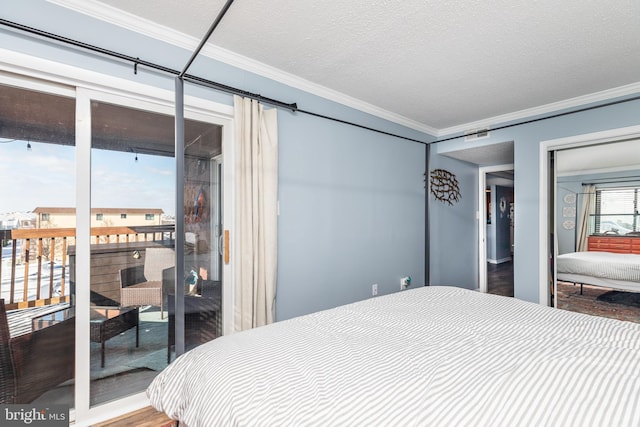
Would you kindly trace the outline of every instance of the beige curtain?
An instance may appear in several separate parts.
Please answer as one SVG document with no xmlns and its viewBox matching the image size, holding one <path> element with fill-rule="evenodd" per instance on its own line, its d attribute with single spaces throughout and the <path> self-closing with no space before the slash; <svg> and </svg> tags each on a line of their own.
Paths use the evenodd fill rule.
<svg viewBox="0 0 640 427">
<path fill-rule="evenodd" d="M 579 252 L 588 250 L 589 220 L 591 214 L 595 213 L 595 185 L 584 185 L 583 188 L 582 201 L 580 213 L 577 225 L 577 246 L 576 250 Z"/>
<path fill-rule="evenodd" d="M 278 167 L 277 113 L 275 109 L 266 110 L 255 100 L 234 96 L 235 148 L 235 177 L 236 181 L 235 196 L 235 218 L 234 257 L 236 264 L 234 285 L 235 293 L 235 330 L 240 331 L 272 323 L 275 317 L 276 269 L 277 265 L 277 213 Z"/>
</svg>

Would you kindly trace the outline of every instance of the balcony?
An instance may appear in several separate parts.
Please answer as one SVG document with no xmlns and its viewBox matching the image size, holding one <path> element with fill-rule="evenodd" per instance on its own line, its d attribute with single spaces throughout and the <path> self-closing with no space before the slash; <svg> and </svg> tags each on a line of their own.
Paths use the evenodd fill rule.
<svg viewBox="0 0 640 427">
<path fill-rule="evenodd" d="M 4 299 L 7 310 L 23 309 L 70 302 L 73 294 L 75 271 L 75 228 L 48 228 L 46 229 L 20 229 L 0 231 L 0 237 L 3 243 L 3 253 L 0 265 L 0 297 Z M 157 245 L 174 246 L 174 225 L 161 225 L 159 226 L 97 227 L 91 229 L 91 243 L 92 259 L 91 268 L 92 288 L 104 289 L 103 302 L 115 295 L 119 286 L 118 270 L 123 267 L 113 263 L 107 264 L 100 262 L 100 257 L 115 257 L 120 254 L 121 262 L 131 267 L 131 254 L 137 250 L 139 255 L 147 247 Z"/>
</svg>

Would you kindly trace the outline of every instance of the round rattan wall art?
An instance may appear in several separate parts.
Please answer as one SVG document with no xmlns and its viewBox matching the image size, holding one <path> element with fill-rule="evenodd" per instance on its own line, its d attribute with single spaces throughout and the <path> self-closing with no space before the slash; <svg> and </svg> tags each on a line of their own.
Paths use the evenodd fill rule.
<svg viewBox="0 0 640 427">
<path fill-rule="evenodd" d="M 430 184 L 431 192 L 437 200 L 450 205 L 459 201 L 461 194 L 456 177 L 453 173 L 443 169 L 435 169 L 430 172 Z"/>
</svg>

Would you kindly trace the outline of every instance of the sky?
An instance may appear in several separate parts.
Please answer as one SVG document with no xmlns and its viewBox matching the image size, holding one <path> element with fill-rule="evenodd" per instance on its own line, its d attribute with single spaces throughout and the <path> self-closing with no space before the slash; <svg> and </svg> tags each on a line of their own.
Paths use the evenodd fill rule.
<svg viewBox="0 0 640 427">
<path fill-rule="evenodd" d="M 27 141 L 0 139 L 0 213 L 33 211 L 36 207 L 74 207 L 76 186 L 75 179 L 75 147 L 44 143 L 30 142 L 32 149 L 27 151 Z M 175 160 L 171 158 L 138 154 L 136 163 L 134 153 L 129 153 L 93 149 L 92 154 L 92 168 L 91 187 L 92 207 L 147 208 L 161 208 L 166 215 L 174 215 L 175 211 L 174 199 L 175 189 Z"/>
</svg>

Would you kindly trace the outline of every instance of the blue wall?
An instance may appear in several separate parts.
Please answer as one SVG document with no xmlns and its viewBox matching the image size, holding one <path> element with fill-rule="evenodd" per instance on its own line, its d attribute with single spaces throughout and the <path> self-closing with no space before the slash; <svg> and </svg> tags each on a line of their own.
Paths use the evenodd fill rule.
<svg viewBox="0 0 640 427">
<path fill-rule="evenodd" d="M 400 141 L 352 127 L 309 117 L 297 117 L 280 129 L 281 142 L 279 248 L 278 317 L 297 315 L 365 298 L 371 295 L 371 285 L 377 283 L 381 294 L 399 291 L 401 276 L 410 275 L 416 286 L 424 283 L 424 203 L 423 173 L 425 166 L 424 146 Z M 296 143 L 285 144 L 290 139 Z"/>
<path fill-rule="evenodd" d="M 496 259 L 496 242 L 495 217 L 495 188 L 496 187 L 492 186 L 491 199 L 490 197 L 491 203 L 490 209 L 491 215 L 491 222 L 486 224 L 486 231 L 485 235 L 486 241 L 486 257 L 488 261 Z"/>
<path fill-rule="evenodd" d="M 509 215 L 510 211 L 510 201 L 513 199 L 512 194 L 513 189 L 500 186 L 495 186 L 495 200 L 493 205 L 495 222 L 495 259 L 498 261 L 502 261 L 511 258 L 510 227 L 510 223 L 511 223 Z M 504 211 L 501 210 L 501 200 L 504 204 Z"/>
<path fill-rule="evenodd" d="M 302 114 L 281 110 L 278 117 L 279 135 L 279 256 L 276 310 L 279 320 L 370 297 L 372 284 L 377 283 L 381 294 L 399 291 L 401 276 L 412 276 L 414 287 L 424 283 L 424 197 L 425 145 Z M 3 18 L 180 70 L 190 56 L 190 52 L 67 10 L 42 0 L 26 0 L 3 5 Z M 271 80 L 204 57 L 198 57 L 189 73 L 272 98 L 297 103 L 300 108 L 425 141 L 434 140 L 430 136 Z M 132 65 L 30 37 L 17 32 L 0 28 L 0 47 L 173 91 L 174 78 L 139 67 L 138 74 L 134 74 Z M 231 105 L 230 95 L 187 84 L 184 93 Z"/>
<path fill-rule="evenodd" d="M 478 221 L 475 216 L 478 204 L 477 185 L 477 167 L 469 163 L 438 155 L 437 150 L 444 145 L 437 144 L 432 147 L 430 163 L 430 170 L 441 168 L 455 174 L 459 184 L 461 196 L 459 201 L 451 205 L 438 201 L 430 194 L 430 285 L 452 285 L 475 290 L 478 286 L 478 247 L 477 243 L 478 229 Z"/>
<path fill-rule="evenodd" d="M 513 200 L 513 189 L 509 187 L 490 185 L 491 213 L 491 223 L 486 225 L 486 255 L 487 261 L 495 263 L 505 262 L 511 259 L 511 243 L 510 230 L 511 226 L 510 213 L 510 204 Z M 500 203 L 503 198 L 505 202 L 505 212 L 501 211 Z"/>
</svg>

